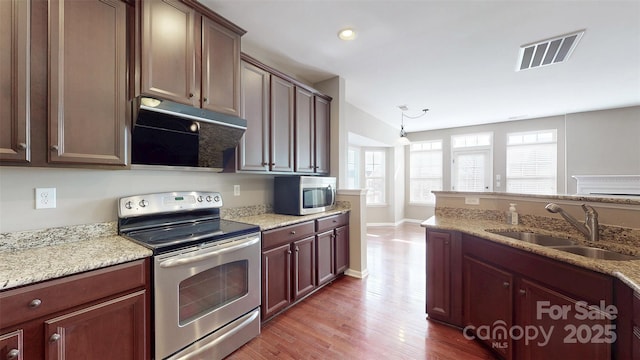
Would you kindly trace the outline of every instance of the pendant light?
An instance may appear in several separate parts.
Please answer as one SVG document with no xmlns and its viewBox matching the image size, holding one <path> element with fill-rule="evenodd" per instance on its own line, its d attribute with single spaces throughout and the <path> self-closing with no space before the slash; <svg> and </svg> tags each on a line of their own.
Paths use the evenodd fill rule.
<svg viewBox="0 0 640 360">
<path fill-rule="evenodd" d="M 406 117 L 410 119 L 416 119 L 421 117 L 424 116 L 429 109 L 422 109 L 422 113 L 416 116 L 409 116 L 404 114 L 406 113 L 403 113 L 409 109 L 406 105 L 401 105 L 397 107 L 399 107 L 401 111 L 401 124 L 400 137 L 397 142 L 401 145 L 405 146 L 406 145 L 410 145 L 410 140 L 408 139 L 406 131 L 404 129 L 404 118 Z"/>
</svg>

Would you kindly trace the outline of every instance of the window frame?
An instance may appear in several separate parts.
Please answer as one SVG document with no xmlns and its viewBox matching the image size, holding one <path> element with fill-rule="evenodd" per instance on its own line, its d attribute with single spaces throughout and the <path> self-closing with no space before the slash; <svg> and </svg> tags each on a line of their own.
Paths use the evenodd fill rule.
<svg viewBox="0 0 640 360">
<path fill-rule="evenodd" d="M 439 181 L 439 189 L 437 186 L 432 188 L 431 191 L 442 191 L 444 188 L 444 139 L 435 139 L 433 140 L 429 140 L 411 143 L 409 147 L 409 184 L 408 205 L 435 205 L 435 195 L 431 194 L 427 200 L 421 201 L 413 197 L 414 192 L 413 185 L 416 180 Z M 417 176 L 413 174 L 413 168 L 414 170 L 413 161 L 413 154 L 428 154 L 440 153 L 440 172 L 439 177 L 435 176 Z M 418 145 L 423 146 L 429 144 L 429 149 L 414 149 Z M 433 147 L 438 143 L 438 149 Z"/>
<path fill-rule="evenodd" d="M 555 145 L 554 152 L 554 156 L 552 162 L 553 177 L 543 176 L 539 175 L 530 177 L 527 179 L 549 179 L 553 185 L 553 189 L 549 191 L 539 192 L 528 192 L 518 191 L 517 193 L 536 195 L 547 194 L 551 193 L 553 194 L 557 193 L 558 187 L 558 180 L 559 176 L 558 167 L 559 160 L 558 155 L 559 151 L 558 146 L 558 129 L 542 129 L 538 130 L 511 132 L 506 134 L 505 157 L 505 191 L 509 191 L 510 181 L 514 181 L 514 178 L 522 180 L 528 178 L 525 176 L 517 177 L 509 176 L 509 150 L 527 146 L 538 146 Z M 540 135 L 546 134 L 551 132 L 551 140 L 540 139 Z M 521 136 L 522 140 L 517 143 L 511 143 L 511 138 L 516 136 Z M 536 140 L 532 142 L 532 136 L 536 135 Z M 525 139 L 529 135 L 529 140 Z"/>
<path fill-rule="evenodd" d="M 451 149 L 451 180 L 450 187 L 452 191 L 472 191 L 456 189 L 456 186 L 459 174 L 456 164 L 456 160 L 462 155 L 483 154 L 486 160 L 484 170 L 484 189 L 480 190 L 475 190 L 475 192 L 493 192 L 493 156 L 494 136 L 493 132 L 479 132 L 475 133 L 457 134 L 451 136 L 450 151 Z M 456 146 L 456 139 L 465 138 L 465 144 L 461 146 Z M 488 136 L 488 143 L 483 143 L 478 146 L 478 139 Z M 475 136 L 475 142 L 473 139 Z"/>
<path fill-rule="evenodd" d="M 366 206 L 388 206 L 387 197 L 387 181 L 386 177 L 387 155 L 386 149 L 372 148 L 363 148 L 363 154 L 364 158 L 362 161 L 363 167 L 362 171 L 363 175 L 362 182 L 367 191 L 366 198 Z M 371 153 L 375 154 L 377 153 L 381 154 L 381 160 L 380 164 L 373 164 L 374 168 L 377 165 L 382 168 L 380 176 L 367 176 L 367 169 L 368 165 L 367 160 L 367 153 Z M 381 189 L 381 200 L 378 202 L 370 202 L 370 188 L 367 184 L 369 179 L 380 180 L 382 184 Z"/>
</svg>

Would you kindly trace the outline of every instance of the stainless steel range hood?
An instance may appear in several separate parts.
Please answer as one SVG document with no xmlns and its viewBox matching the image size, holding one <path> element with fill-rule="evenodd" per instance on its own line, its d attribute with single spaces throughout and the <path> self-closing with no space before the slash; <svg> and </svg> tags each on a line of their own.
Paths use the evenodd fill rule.
<svg viewBox="0 0 640 360">
<path fill-rule="evenodd" d="M 246 130 L 247 122 L 241 118 L 160 99 L 142 96 L 136 99 L 135 121 L 132 131 L 132 145 L 131 156 L 134 167 L 155 168 L 166 167 L 179 169 L 204 168 L 216 171 L 222 171 L 233 156 L 237 145 Z"/>
</svg>

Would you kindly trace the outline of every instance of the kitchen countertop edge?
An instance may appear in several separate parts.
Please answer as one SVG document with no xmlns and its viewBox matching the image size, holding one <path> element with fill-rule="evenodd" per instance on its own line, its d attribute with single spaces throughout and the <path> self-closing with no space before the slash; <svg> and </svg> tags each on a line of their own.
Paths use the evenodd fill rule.
<svg viewBox="0 0 640 360">
<path fill-rule="evenodd" d="M 618 261 L 593 259 L 538 245 L 502 236 L 488 231 L 512 230 L 523 231 L 532 231 L 544 234 L 566 237 L 565 235 L 518 225 L 514 226 L 490 220 L 478 220 L 454 218 L 450 217 L 433 216 L 421 223 L 421 227 L 443 230 L 459 231 L 498 243 L 513 247 L 587 269 L 609 275 L 620 280 L 632 288 L 635 292 L 640 292 L 640 260 Z"/>
</svg>

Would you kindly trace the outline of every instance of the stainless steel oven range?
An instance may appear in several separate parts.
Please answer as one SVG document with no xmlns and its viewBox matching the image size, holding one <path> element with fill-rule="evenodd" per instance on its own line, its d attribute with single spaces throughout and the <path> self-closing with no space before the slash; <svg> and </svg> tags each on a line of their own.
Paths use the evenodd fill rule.
<svg viewBox="0 0 640 360">
<path fill-rule="evenodd" d="M 153 342 L 155 359 L 219 359 L 226 356 L 259 334 L 260 330 L 259 312 L 261 288 L 260 281 L 260 232 L 258 226 L 220 219 L 222 200 L 220 193 L 195 191 L 148 194 L 121 198 L 118 204 L 118 229 L 120 234 L 153 250 L 152 281 L 153 285 L 152 306 Z"/>
</svg>

